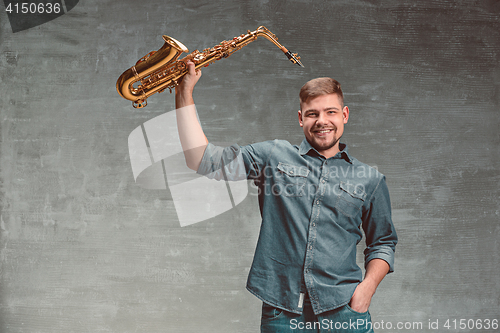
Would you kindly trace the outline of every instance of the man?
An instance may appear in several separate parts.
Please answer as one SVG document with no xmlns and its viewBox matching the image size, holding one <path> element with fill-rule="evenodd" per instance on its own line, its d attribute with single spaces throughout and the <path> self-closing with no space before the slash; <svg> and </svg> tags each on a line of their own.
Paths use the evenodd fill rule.
<svg viewBox="0 0 500 333">
<path fill-rule="evenodd" d="M 269 141 L 243 146 L 217 147 L 209 143 L 197 119 L 192 92 L 202 73 L 189 61 L 188 73 L 176 90 L 176 102 L 178 127 L 187 165 L 201 174 L 214 178 L 240 179 L 244 177 L 254 180 L 259 190 L 259 204 L 262 217 L 261 230 L 246 288 L 263 302 L 260 332 L 373 332 L 368 308 L 377 287 L 386 274 L 393 271 L 394 253 L 397 237 L 392 221 L 389 195 L 384 176 L 375 170 L 353 158 L 345 145 L 339 142 L 349 117 L 349 109 L 344 104 L 342 91 L 337 81 L 329 78 L 321 78 L 309 81 L 301 89 L 298 119 L 306 137 L 299 147 L 282 140 Z M 365 264 L 366 272 L 363 280 L 361 270 L 356 263 L 356 245 L 362 238 L 362 228 L 366 237 Z"/>
</svg>

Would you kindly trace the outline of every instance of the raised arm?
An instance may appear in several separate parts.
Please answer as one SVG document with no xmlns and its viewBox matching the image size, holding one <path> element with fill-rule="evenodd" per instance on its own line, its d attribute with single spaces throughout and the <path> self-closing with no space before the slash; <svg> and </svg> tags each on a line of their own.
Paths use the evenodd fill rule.
<svg viewBox="0 0 500 333">
<path fill-rule="evenodd" d="M 208 141 L 198 120 L 193 97 L 193 91 L 196 84 L 201 76 L 201 70 L 195 70 L 195 64 L 190 61 L 187 63 L 189 72 L 183 77 L 182 81 L 175 89 L 176 116 L 179 135 L 185 158 L 187 166 L 191 169 L 197 171 L 202 159 Z"/>
</svg>

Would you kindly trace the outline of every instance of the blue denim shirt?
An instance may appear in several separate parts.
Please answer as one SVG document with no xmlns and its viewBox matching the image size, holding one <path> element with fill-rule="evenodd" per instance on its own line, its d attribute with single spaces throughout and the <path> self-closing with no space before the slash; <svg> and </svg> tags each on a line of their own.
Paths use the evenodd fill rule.
<svg viewBox="0 0 500 333">
<path fill-rule="evenodd" d="M 239 180 L 245 177 L 253 180 L 258 187 L 258 198 L 262 220 L 261 228 L 252 266 L 248 276 L 247 289 L 263 301 L 276 307 L 295 313 L 302 313 L 301 294 L 308 293 L 313 309 L 316 314 L 343 306 L 349 302 L 356 287 L 362 280 L 362 271 L 356 263 L 356 246 L 362 238 L 362 228 L 366 236 L 365 265 L 374 258 L 383 259 L 389 264 L 391 273 L 394 267 L 394 253 L 397 237 L 392 221 L 390 199 L 384 176 L 375 169 L 350 156 L 345 145 L 340 143 L 340 151 L 336 156 L 327 159 L 320 154 L 305 139 L 299 147 L 282 140 L 269 141 L 243 146 L 234 145 L 224 148 L 209 144 L 205 151 L 198 173 L 217 179 Z"/>
</svg>

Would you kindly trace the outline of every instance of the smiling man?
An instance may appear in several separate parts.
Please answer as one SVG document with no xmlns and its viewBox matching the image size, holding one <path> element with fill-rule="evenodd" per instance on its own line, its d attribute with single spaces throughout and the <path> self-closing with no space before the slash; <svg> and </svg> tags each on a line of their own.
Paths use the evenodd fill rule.
<svg viewBox="0 0 500 333">
<path fill-rule="evenodd" d="M 343 133 L 344 125 L 348 122 L 349 110 L 347 106 L 343 106 L 343 97 L 339 95 L 340 89 L 340 85 L 332 79 L 326 78 L 321 78 L 310 82 L 301 89 L 301 110 L 298 111 L 299 119 L 299 124 L 303 128 L 306 139 L 319 153 L 328 158 L 336 155 L 339 151 L 339 141 Z M 314 89 L 327 92 L 326 94 L 312 97 L 308 94 Z M 330 89 L 335 92 L 328 93 L 330 87 L 338 87 L 338 89 Z"/>
<path fill-rule="evenodd" d="M 319 78 L 307 82 L 300 91 L 299 123 L 306 137 L 298 147 L 283 140 L 268 141 L 242 146 L 218 147 L 208 142 L 198 121 L 192 95 L 195 86 L 201 76 L 192 63 L 188 63 L 189 72 L 176 89 L 176 102 L 178 129 L 187 165 L 198 173 L 211 178 L 237 180 L 244 178 L 252 179 L 258 187 L 260 212 L 262 216 L 261 229 L 246 289 L 263 301 L 261 323 L 261 332 L 373 332 L 368 308 L 377 287 L 386 274 L 393 271 L 394 253 L 397 237 L 392 221 L 389 195 L 384 176 L 376 170 L 352 157 L 340 140 L 349 117 L 349 109 L 344 104 L 340 83 L 330 78 Z M 366 273 L 363 279 L 361 268 L 356 263 L 356 246 L 363 237 L 363 231 L 366 239 L 365 260 Z"/>
</svg>

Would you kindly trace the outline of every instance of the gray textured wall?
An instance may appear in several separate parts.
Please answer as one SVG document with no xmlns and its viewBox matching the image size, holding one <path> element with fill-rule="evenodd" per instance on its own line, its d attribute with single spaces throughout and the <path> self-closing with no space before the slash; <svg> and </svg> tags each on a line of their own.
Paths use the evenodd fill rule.
<svg viewBox="0 0 500 333">
<path fill-rule="evenodd" d="M 290 64 L 276 47 L 264 39 L 205 69 L 195 95 L 202 124 L 210 141 L 248 143 L 277 138 L 300 144 L 303 135 L 296 118 L 298 90 L 306 80 L 319 76 L 331 76 L 341 81 L 352 114 L 343 139 L 357 158 L 376 167 L 387 176 L 392 198 L 394 222 L 401 238 L 396 253 L 396 271 L 382 282 L 370 308 L 374 322 L 422 322 L 426 333 L 429 321 L 439 320 L 441 332 L 446 319 L 500 319 L 499 206 L 500 161 L 499 156 L 500 2 L 496 1 L 321 1 L 179 1 L 83 0 L 69 13 L 38 27 L 12 34 L 4 7 L 0 5 L 1 211 L 0 275 L 0 332 L 258 332 L 261 303 L 244 289 L 256 241 L 260 219 L 254 190 L 238 207 L 203 223 L 180 228 L 169 191 L 140 189 L 133 181 L 126 138 L 141 123 L 174 108 L 174 97 L 167 92 L 151 97 L 146 109 L 136 110 L 115 92 L 115 80 L 141 56 L 162 46 L 162 33 L 182 41 L 190 50 L 206 48 L 264 24 L 291 50 L 300 53 L 306 69 Z M 450 332 L 467 332 L 452 326 Z"/>
</svg>

